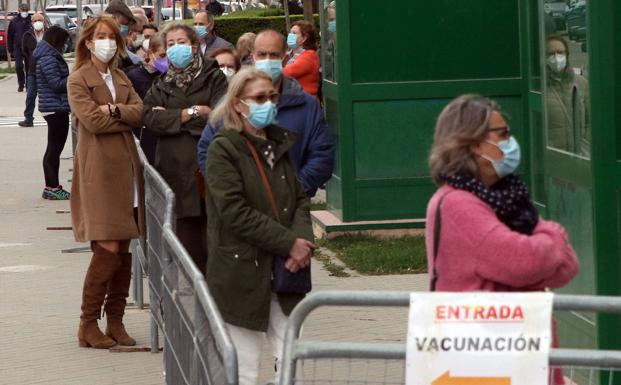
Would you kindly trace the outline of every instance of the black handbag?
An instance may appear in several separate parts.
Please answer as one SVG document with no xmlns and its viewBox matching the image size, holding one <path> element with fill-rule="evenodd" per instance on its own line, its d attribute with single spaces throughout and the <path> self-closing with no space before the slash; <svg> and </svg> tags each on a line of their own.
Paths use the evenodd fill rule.
<svg viewBox="0 0 621 385">
<path fill-rule="evenodd" d="M 312 290 L 311 273 L 310 266 L 300 269 L 294 273 L 288 270 L 284 265 L 288 257 L 278 256 L 274 256 L 272 266 L 272 291 L 276 293 L 285 294 L 306 294 Z M 262 181 L 276 220 L 280 222 L 279 211 L 268 179 L 255 148 L 252 145 L 248 140 L 244 138 L 247 146 L 252 154 Z"/>
</svg>

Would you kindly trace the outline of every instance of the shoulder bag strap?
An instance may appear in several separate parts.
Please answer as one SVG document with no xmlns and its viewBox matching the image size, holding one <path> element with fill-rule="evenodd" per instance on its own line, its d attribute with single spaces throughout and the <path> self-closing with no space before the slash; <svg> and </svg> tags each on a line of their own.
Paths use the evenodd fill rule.
<svg viewBox="0 0 621 385">
<path fill-rule="evenodd" d="M 276 221 L 280 222 L 279 210 L 272 191 L 271 186 L 268 179 L 263 166 L 256 150 L 253 146 L 248 139 L 244 138 L 245 142 L 253 157 L 256 164 L 257 169 L 261 177 L 263 185 L 271 205 Z"/>
<path fill-rule="evenodd" d="M 433 267 L 432 278 L 430 284 L 430 291 L 436 291 L 436 284 L 438 277 L 436 266 L 438 251 L 440 243 L 441 227 L 441 208 L 444 198 L 451 192 L 446 192 L 440 199 L 437 206 L 435 214 L 434 227 L 434 234 L 433 245 L 434 249 L 433 256 Z"/>
</svg>

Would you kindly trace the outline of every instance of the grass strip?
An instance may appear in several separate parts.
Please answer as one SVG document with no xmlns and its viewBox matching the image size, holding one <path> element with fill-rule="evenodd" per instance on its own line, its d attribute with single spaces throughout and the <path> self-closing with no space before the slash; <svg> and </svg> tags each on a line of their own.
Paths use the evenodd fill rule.
<svg viewBox="0 0 621 385">
<path fill-rule="evenodd" d="M 414 236 L 404 236 L 399 238 L 383 239 L 366 235 L 347 235 L 327 240 L 319 240 L 319 245 L 336 253 L 338 258 L 350 268 L 366 275 L 406 274 L 427 273 L 427 262 L 424 236 L 420 235 Z"/>
</svg>

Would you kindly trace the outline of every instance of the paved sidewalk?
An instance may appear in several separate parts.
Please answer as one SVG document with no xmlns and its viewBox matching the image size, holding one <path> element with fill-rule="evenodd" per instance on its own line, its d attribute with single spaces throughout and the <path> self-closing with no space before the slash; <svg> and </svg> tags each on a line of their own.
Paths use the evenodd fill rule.
<svg viewBox="0 0 621 385">
<path fill-rule="evenodd" d="M 114 384 L 155 385 L 164 383 L 162 354 L 140 353 L 111 353 L 107 351 L 78 348 L 76 336 L 83 279 L 91 254 L 62 254 L 60 250 L 82 245 L 75 244 L 71 230 L 48 231 L 48 226 L 70 226 L 69 214 L 57 214 L 56 210 L 69 210 L 68 202 L 53 202 L 40 199 L 44 184 L 41 161 L 46 145 L 46 125 L 40 125 L 30 128 L 17 127 L 16 123 L 21 117 L 25 95 L 16 93 L 13 80 L 0 81 L 0 124 L 0 146 L 0 170 L 4 183 L 0 184 L 0 291 L 0 384 L 26 384 L 67 385 Z M 370 342 L 404 341 L 406 333 L 407 310 L 394 308 L 354 309 L 330 308 L 314 312 L 303 330 L 306 339 Z M 313 266 L 314 290 L 425 290 L 427 284 L 426 275 L 332 277 L 316 262 Z M 149 315 L 147 311 L 129 310 L 126 319 L 128 329 L 141 345 L 149 344 Z M 68 190 L 71 165 L 70 155 L 71 145 L 68 139 L 61 163 L 61 181 Z M 273 364 L 266 346 L 261 372 L 261 385 L 273 375 Z"/>
</svg>

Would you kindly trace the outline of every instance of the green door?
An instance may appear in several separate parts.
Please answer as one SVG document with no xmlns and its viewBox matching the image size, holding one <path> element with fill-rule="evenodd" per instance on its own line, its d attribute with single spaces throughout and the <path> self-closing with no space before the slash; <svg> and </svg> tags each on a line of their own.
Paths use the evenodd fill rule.
<svg viewBox="0 0 621 385">
<path fill-rule="evenodd" d="M 571 284 L 559 292 L 607 295 L 620 295 L 619 237 L 620 231 L 620 160 L 619 117 L 618 113 L 620 76 L 619 61 L 621 32 L 617 23 L 621 9 L 618 2 L 611 0 L 593 0 L 567 1 L 564 12 L 560 13 L 557 0 L 528 0 L 529 82 L 530 131 L 531 135 L 530 174 L 533 195 L 543 215 L 564 225 L 581 264 L 580 273 Z M 621 349 L 618 316 L 574 312 L 558 315 L 561 345 L 567 347 L 595 347 L 601 349 Z"/>
</svg>

